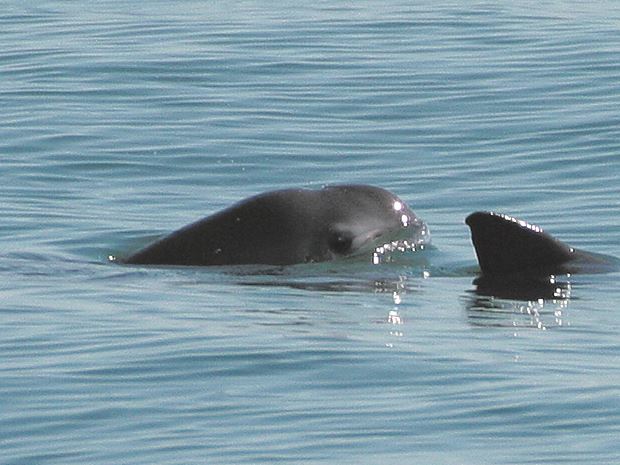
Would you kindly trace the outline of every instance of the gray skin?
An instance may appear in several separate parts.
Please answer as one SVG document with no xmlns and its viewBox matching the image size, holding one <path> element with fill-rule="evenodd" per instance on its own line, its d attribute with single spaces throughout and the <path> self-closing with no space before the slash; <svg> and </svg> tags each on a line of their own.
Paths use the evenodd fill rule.
<svg viewBox="0 0 620 465">
<path fill-rule="evenodd" d="M 377 187 L 362 185 L 327 186 L 319 190 L 290 189 L 267 192 L 244 200 L 228 208 L 182 228 L 149 245 L 120 261 L 131 264 L 201 266 L 258 264 L 279 265 L 326 261 L 363 253 L 387 241 L 400 240 L 416 247 L 428 243 L 430 239 L 427 227 L 398 197 L 386 190 Z"/>
<path fill-rule="evenodd" d="M 471 229 L 472 239 L 482 274 L 484 278 L 511 275 L 518 275 L 530 278 L 542 277 L 555 274 L 578 273 L 603 273 L 617 270 L 620 262 L 614 257 L 575 249 L 546 233 L 539 227 L 500 213 L 488 212 L 474 212 L 466 218 L 466 223 Z"/>
</svg>

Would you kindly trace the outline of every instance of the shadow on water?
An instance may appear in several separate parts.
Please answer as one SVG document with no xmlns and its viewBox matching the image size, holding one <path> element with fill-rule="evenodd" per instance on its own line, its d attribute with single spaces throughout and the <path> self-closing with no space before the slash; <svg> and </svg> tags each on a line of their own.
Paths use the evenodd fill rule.
<svg viewBox="0 0 620 465">
<path fill-rule="evenodd" d="M 520 281 L 518 286 L 496 283 L 492 284 L 476 279 L 473 284 L 473 288 L 465 291 L 463 299 L 466 320 L 471 327 L 502 328 L 528 328 L 545 330 L 551 327 L 570 326 L 566 313 L 571 300 L 571 283 L 567 281 Z M 410 275 L 401 275 L 397 277 L 378 279 L 358 279 L 308 280 L 246 281 L 240 284 L 250 286 L 269 286 L 278 287 L 282 286 L 297 290 L 336 293 L 380 293 L 389 296 L 388 322 L 400 317 L 401 306 L 413 303 L 424 293 L 423 278 Z"/>
<path fill-rule="evenodd" d="M 474 267 L 464 267 L 448 269 L 417 268 L 398 266 L 362 269 L 357 268 L 354 276 L 349 268 L 330 265 L 317 267 L 310 272 L 309 267 L 300 267 L 293 272 L 288 268 L 272 269 L 267 275 L 264 268 L 259 273 L 249 276 L 246 271 L 238 284 L 246 286 L 273 287 L 285 287 L 298 290 L 337 293 L 384 293 L 391 296 L 390 305 L 413 303 L 424 291 L 424 283 L 429 278 L 474 277 L 471 288 L 464 291 L 463 298 L 467 322 L 473 327 L 515 327 L 540 329 L 544 330 L 550 327 L 569 326 L 565 313 L 571 301 L 571 287 L 570 276 L 539 278 L 503 278 L 491 279 L 477 275 Z M 391 309 L 389 318 L 393 318 L 395 314 Z"/>
<path fill-rule="evenodd" d="M 477 327 L 529 327 L 541 329 L 552 327 L 568 325 L 565 313 L 571 299 L 571 284 L 569 280 L 560 280 L 555 277 L 535 279 L 531 278 L 493 279 L 478 277 L 473 282 L 475 288 L 467 292 L 464 300 L 468 324 Z"/>
<path fill-rule="evenodd" d="M 385 293 L 399 292 L 405 289 L 412 291 L 407 282 L 408 277 L 400 276 L 399 278 L 383 279 L 356 279 L 310 280 L 289 280 L 273 282 L 261 281 L 244 281 L 239 284 L 249 286 L 272 287 L 287 287 L 293 289 L 309 291 L 331 292 L 333 293 L 352 292 L 357 293 L 362 292 Z"/>
<path fill-rule="evenodd" d="M 322 273 L 317 269 L 307 273 L 297 270 L 293 273 L 288 270 L 279 270 L 281 273 L 267 275 L 263 274 L 237 276 L 241 279 L 236 283 L 243 286 L 262 287 L 285 287 L 291 289 L 314 292 L 339 293 L 361 293 L 386 294 L 411 293 L 419 290 L 416 284 L 417 278 L 422 276 L 423 271 L 408 271 L 401 269 L 392 269 L 379 273 L 375 270 L 363 270 L 355 274 L 343 270 L 337 271 L 332 267 L 328 272 Z"/>
<path fill-rule="evenodd" d="M 391 293 L 408 288 L 410 292 L 416 286 L 412 284 L 418 278 L 423 278 L 429 276 L 430 262 L 426 250 L 413 253 L 398 254 L 388 260 L 384 260 L 380 265 L 370 263 L 367 257 L 353 257 L 341 261 L 294 265 L 290 266 L 264 266 L 248 265 L 233 267 L 227 267 L 227 273 L 233 276 L 236 284 L 247 286 L 278 287 L 286 287 L 299 290 L 329 292 L 358 292 Z"/>
<path fill-rule="evenodd" d="M 491 297 L 510 300 L 523 300 L 527 301 L 536 300 L 544 300 L 567 299 L 570 293 L 570 281 L 559 279 L 555 277 L 538 278 L 516 277 L 492 278 L 481 276 L 474 279 L 473 283 L 475 286 L 475 294 L 480 298 Z"/>
<path fill-rule="evenodd" d="M 460 262 L 455 263 L 447 262 L 439 266 L 432 266 L 433 249 L 421 252 L 396 255 L 378 266 L 360 258 L 342 261 L 284 266 L 251 265 L 216 267 L 196 267 L 156 267 L 160 272 L 179 277 L 176 271 L 193 283 L 218 283 L 224 276 L 228 283 L 244 287 L 265 288 L 284 288 L 309 292 L 363 294 L 368 293 L 390 296 L 390 317 L 391 319 L 396 305 L 414 303 L 423 294 L 428 282 L 436 278 L 455 278 L 455 286 L 462 285 L 462 278 L 472 278 L 472 286 L 468 289 L 463 289 L 462 298 L 468 323 L 474 327 L 526 327 L 544 329 L 549 327 L 567 325 L 565 313 L 571 299 L 571 275 L 543 278 L 514 277 L 492 278 L 480 276 L 477 266 Z"/>
</svg>

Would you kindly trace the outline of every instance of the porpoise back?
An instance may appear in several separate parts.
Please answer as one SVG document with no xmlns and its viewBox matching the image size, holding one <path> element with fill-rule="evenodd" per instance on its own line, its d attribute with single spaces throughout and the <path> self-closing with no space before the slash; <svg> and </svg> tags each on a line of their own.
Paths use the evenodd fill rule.
<svg viewBox="0 0 620 465">
<path fill-rule="evenodd" d="M 178 230 L 119 261 L 129 264 L 200 266 L 257 264 L 280 265 L 325 261 L 361 253 L 371 248 L 377 241 L 403 239 L 414 245 L 427 243 L 429 239 L 428 228 L 397 196 L 382 188 L 364 185 L 338 185 L 316 189 L 287 189 L 268 192 L 245 199 L 230 207 Z"/>
</svg>

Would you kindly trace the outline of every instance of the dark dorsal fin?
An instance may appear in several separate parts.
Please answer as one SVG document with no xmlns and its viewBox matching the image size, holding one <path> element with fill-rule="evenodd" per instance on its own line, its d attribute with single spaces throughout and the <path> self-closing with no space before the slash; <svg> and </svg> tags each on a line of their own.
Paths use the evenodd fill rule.
<svg viewBox="0 0 620 465">
<path fill-rule="evenodd" d="M 466 218 L 466 223 L 471 229 L 472 239 L 482 273 L 486 275 L 505 274 L 512 274 L 524 272 L 534 275 L 539 275 L 565 272 L 567 267 L 563 266 L 576 258 L 575 250 L 571 247 L 545 233 L 541 228 L 502 214 L 490 212 L 474 212 Z"/>
</svg>

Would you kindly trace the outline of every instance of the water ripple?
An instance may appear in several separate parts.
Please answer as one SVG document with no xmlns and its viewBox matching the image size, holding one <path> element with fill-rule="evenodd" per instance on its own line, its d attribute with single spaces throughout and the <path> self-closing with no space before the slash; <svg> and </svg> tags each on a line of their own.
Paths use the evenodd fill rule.
<svg viewBox="0 0 620 465">
<path fill-rule="evenodd" d="M 0 354 L 0 438 L 3 463 L 366 463 L 411 461 L 425 463 L 618 463 L 618 275 L 570 277 L 570 295 L 563 299 L 505 299 L 477 294 L 470 272 L 475 261 L 463 219 L 472 210 L 493 209 L 524 217 L 578 247 L 619 256 L 620 66 L 617 61 L 620 10 L 616 2 L 513 3 L 448 1 L 438 5 L 396 2 L 238 4 L 156 0 L 152 2 L 9 2 L 0 13 L 0 100 L 3 110 L 0 131 L 0 211 L 3 221 L 0 231 Z M 371 268 L 367 265 L 306 268 L 246 274 L 219 270 L 139 269 L 108 263 L 109 258 L 257 192 L 294 185 L 315 187 L 334 182 L 368 182 L 394 190 L 431 224 L 437 249 L 429 253 L 430 267 L 415 261 Z"/>
</svg>

